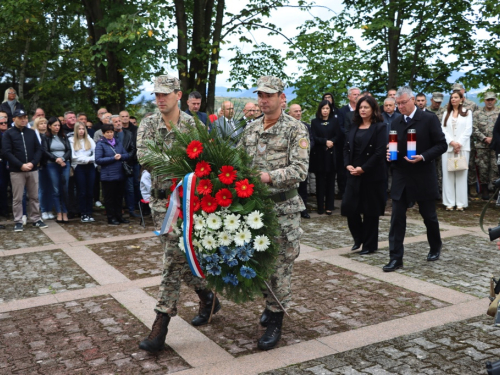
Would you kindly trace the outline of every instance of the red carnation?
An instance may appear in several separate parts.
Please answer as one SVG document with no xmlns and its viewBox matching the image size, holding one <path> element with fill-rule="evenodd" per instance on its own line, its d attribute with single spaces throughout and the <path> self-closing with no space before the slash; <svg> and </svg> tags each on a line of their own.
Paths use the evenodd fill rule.
<svg viewBox="0 0 500 375">
<path fill-rule="evenodd" d="M 193 208 L 194 212 L 196 212 L 201 208 L 200 199 L 196 196 L 194 196 L 193 199 Z"/>
<path fill-rule="evenodd" d="M 207 195 L 211 193 L 212 191 L 213 186 L 210 180 L 208 179 L 203 179 L 205 180 L 200 180 L 198 184 L 197 189 L 198 194 L 203 195 Z"/>
<path fill-rule="evenodd" d="M 227 207 L 231 205 L 233 197 L 231 191 L 228 189 L 221 189 L 216 193 L 215 197 L 217 201 L 218 205 L 219 205 L 223 207 Z"/>
<path fill-rule="evenodd" d="M 200 141 L 194 140 L 190 142 L 190 143 L 187 147 L 187 151 L 186 149 L 187 154 L 190 159 L 196 159 L 203 151 L 203 145 Z"/>
<path fill-rule="evenodd" d="M 201 161 L 197 163 L 195 170 L 195 175 L 199 178 L 201 178 L 209 175 L 211 171 L 211 167 L 210 166 L 207 162 L 203 161 Z"/>
<path fill-rule="evenodd" d="M 205 195 L 201 200 L 201 209 L 207 213 L 212 213 L 216 211 L 217 207 L 217 202 L 215 198 L 209 195 Z"/>
<path fill-rule="evenodd" d="M 247 179 L 245 179 L 240 181 L 236 182 L 235 187 L 237 195 L 240 198 L 246 198 L 250 197 L 253 193 L 254 184 L 250 184 Z"/>
<path fill-rule="evenodd" d="M 170 188 L 171 193 L 172 192 L 174 191 L 177 184 L 178 179 L 177 178 L 173 178 L 172 180 L 172 184 Z"/>
<path fill-rule="evenodd" d="M 220 181 L 225 184 L 229 185 L 233 183 L 237 176 L 237 171 L 231 166 L 222 166 L 221 168 L 221 172 L 218 176 Z"/>
</svg>

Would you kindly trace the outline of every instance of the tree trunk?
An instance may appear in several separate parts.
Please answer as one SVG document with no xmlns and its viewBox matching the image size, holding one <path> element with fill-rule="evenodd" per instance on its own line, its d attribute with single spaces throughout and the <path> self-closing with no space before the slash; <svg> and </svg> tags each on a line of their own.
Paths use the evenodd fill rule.
<svg viewBox="0 0 500 375">
<path fill-rule="evenodd" d="M 186 103 L 188 95 L 189 83 L 187 60 L 188 52 L 187 25 L 186 12 L 184 4 L 184 0 L 174 0 L 175 10 L 175 14 L 178 33 L 178 51 L 177 49 L 178 60 L 177 69 L 179 78 L 181 82 L 181 89 L 183 93 L 182 103 Z"/>
<path fill-rule="evenodd" d="M 217 2 L 216 13 L 216 17 L 214 27 L 212 42 L 213 47 L 211 56 L 210 61 L 210 69 L 208 85 L 208 91 L 206 107 L 202 109 L 207 112 L 215 112 L 215 94 L 216 82 L 218 67 L 218 62 L 220 55 L 220 49 L 222 29 L 225 6 L 225 0 L 220 0 Z"/>
<path fill-rule="evenodd" d="M 390 0 L 389 4 L 389 8 L 391 13 L 391 26 L 389 27 L 388 34 L 389 59 L 388 64 L 388 89 L 395 88 L 398 86 L 398 76 L 399 54 L 399 48 L 403 15 L 402 14 L 402 9 L 397 7 L 397 2 L 394 0 Z"/>
<path fill-rule="evenodd" d="M 27 63 L 30 44 L 31 39 L 28 37 L 25 44 L 25 49 L 23 53 L 23 61 L 21 67 L 18 86 L 18 92 L 17 92 L 19 99 L 24 99 L 24 86 L 26 74 L 26 67 Z M 28 29 L 28 33 L 29 35 L 29 31 Z"/>
</svg>

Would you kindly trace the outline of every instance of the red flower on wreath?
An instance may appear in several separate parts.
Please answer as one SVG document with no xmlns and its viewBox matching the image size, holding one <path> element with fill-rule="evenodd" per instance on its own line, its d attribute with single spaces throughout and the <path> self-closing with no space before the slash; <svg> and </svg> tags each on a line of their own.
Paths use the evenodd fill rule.
<svg viewBox="0 0 500 375">
<path fill-rule="evenodd" d="M 196 140 L 194 140 L 190 142 L 190 143 L 187 147 L 186 151 L 189 158 L 192 159 L 196 159 L 203 151 L 203 145 L 200 141 Z"/>
<path fill-rule="evenodd" d="M 250 184 L 247 179 L 245 179 L 240 181 L 236 182 L 235 187 L 237 195 L 240 198 L 246 198 L 250 197 L 253 193 L 254 188 L 254 184 Z"/>
<path fill-rule="evenodd" d="M 197 177 L 200 178 L 208 176 L 210 174 L 211 170 L 210 164 L 204 161 L 199 161 L 201 162 L 198 162 L 195 168 L 195 172 L 194 172 Z"/>
<path fill-rule="evenodd" d="M 232 194 L 230 190 L 225 188 L 218 191 L 215 196 L 216 199 L 219 206 L 226 207 L 231 206 L 233 198 Z"/>
<path fill-rule="evenodd" d="M 203 195 L 207 195 L 211 193 L 212 191 L 213 186 L 210 180 L 208 179 L 202 179 L 204 180 L 200 180 L 197 186 L 197 190 L 198 194 Z"/>
<path fill-rule="evenodd" d="M 193 199 L 193 208 L 194 212 L 197 212 L 201 207 L 200 199 L 196 196 L 194 196 Z"/>
<path fill-rule="evenodd" d="M 225 184 L 229 185 L 233 183 L 237 176 L 237 171 L 231 166 L 222 166 L 221 168 L 221 172 L 218 176 L 220 181 Z"/>
<path fill-rule="evenodd" d="M 205 195 L 201 200 L 201 209 L 207 213 L 212 213 L 216 211 L 218 205 L 216 199 L 213 197 L 209 195 Z"/>
</svg>

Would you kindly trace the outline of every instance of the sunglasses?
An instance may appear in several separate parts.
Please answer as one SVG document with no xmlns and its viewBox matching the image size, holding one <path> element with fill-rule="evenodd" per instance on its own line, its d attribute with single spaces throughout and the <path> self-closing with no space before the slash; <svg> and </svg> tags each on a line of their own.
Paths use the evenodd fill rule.
<svg viewBox="0 0 500 375">
<path fill-rule="evenodd" d="M 6 125 L 9 123 L 5 122 L 0 122 L 0 125 Z"/>
</svg>

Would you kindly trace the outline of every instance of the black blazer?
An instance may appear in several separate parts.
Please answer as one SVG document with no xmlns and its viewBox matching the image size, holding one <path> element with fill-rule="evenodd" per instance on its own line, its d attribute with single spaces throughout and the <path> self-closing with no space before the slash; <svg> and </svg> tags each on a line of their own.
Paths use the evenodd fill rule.
<svg viewBox="0 0 500 375">
<path fill-rule="evenodd" d="M 353 165 L 354 155 L 354 141 L 358 126 L 354 124 L 349 133 L 344 149 L 344 168 L 350 165 L 357 167 L 361 167 L 365 173 L 358 177 L 354 176 L 352 178 L 362 178 L 363 182 L 378 181 L 387 179 L 386 166 L 386 148 L 387 146 L 386 123 L 376 123 L 371 125 L 367 132 L 363 136 L 361 151 L 361 155 L 358 159 L 360 165 Z"/>
<path fill-rule="evenodd" d="M 445 136 L 441 129 L 441 125 L 436 115 L 430 112 L 424 112 L 417 108 L 414 117 L 407 124 L 404 116 L 392 123 L 392 130 L 397 130 L 398 140 L 398 160 L 390 162 L 393 173 L 393 177 L 391 189 L 391 198 L 394 200 L 400 200 L 404 190 L 408 200 L 413 202 L 423 200 L 432 200 L 439 199 L 439 194 L 437 177 L 435 165 L 435 159 L 447 151 L 447 145 Z M 424 156 L 424 161 L 413 164 L 403 160 L 407 152 L 407 129 L 416 129 L 416 154 Z"/>
<path fill-rule="evenodd" d="M 490 149 L 495 150 L 496 154 L 500 154 L 500 114 L 496 121 L 493 130 L 492 141 L 490 145 Z"/>
<path fill-rule="evenodd" d="M 333 141 L 334 145 L 341 139 L 342 134 L 338 120 L 336 117 L 332 117 L 327 120 L 313 119 L 311 123 L 311 131 L 314 142 L 314 146 L 311 150 L 310 163 L 310 170 L 314 173 L 320 173 L 329 172 L 335 170 L 335 147 L 328 149 L 326 145 L 327 140 Z M 323 123 L 328 123 L 327 125 L 323 125 Z"/>
<path fill-rule="evenodd" d="M 41 136 L 43 148 L 43 165 L 48 161 L 55 162 L 57 158 L 50 150 L 51 145 L 53 138 L 46 136 Z M 68 137 L 63 137 L 65 138 L 60 137 L 62 142 L 65 147 L 65 152 L 62 158 L 63 158 L 66 163 L 71 163 L 71 154 L 72 152 Z"/>
</svg>

